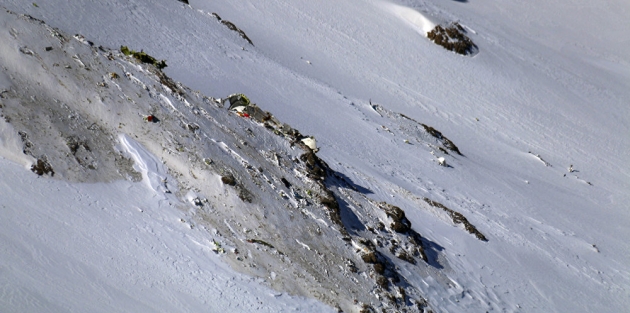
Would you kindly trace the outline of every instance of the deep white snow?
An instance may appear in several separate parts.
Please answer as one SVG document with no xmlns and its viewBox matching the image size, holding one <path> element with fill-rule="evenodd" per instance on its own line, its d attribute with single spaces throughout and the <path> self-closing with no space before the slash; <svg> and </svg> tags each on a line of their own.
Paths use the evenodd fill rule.
<svg viewBox="0 0 630 313">
<path fill-rule="evenodd" d="M 291 311 L 324 312 L 333 310 L 313 300 L 293 297 L 262 286 L 259 280 L 236 273 L 221 260 L 207 229 L 191 227 L 177 197 L 165 195 L 144 184 L 125 182 L 86 184 L 70 183 L 41 178 L 5 159 L 0 159 L 1 188 L 3 195 L 0 201 L 3 217 L 0 221 L 0 245 L 3 257 L 0 263 L 0 311 L 5 312 L 266 312 L 287 312 Z M 158 177 L 166 174 L 155 170 L 155 160 L 134 139 L 124 138 L 125 149 L 136 152 L 134 159 L 147 177 Z"/>
<path fill-rule="evenodd" d="M 625 312 L 630 305 L 630 134 L 630 3 L 620 0 L 573 3 L 537 0 L 533 2 L 405 0 L 294 1 L 190 1 L 190 7 L 176 0 L 86 1 L 48 1 L 40 3 L 6 0 L 1 5 L 15 12 L 29 14 L 68 33 L 81 34 L 98 45 L 116 49 L 123 44 L 167 61 L 167 75 L 202 94 L 218 98 L 239 91 L 283 121 L 316 138 L 320 157 L 372 199 L 401 207 L 416 230 L 431 242 L 442 266 L 418 273 L 401 266 L 436 312 Z M 23 167 L 34 160 L 20 153 L 23 142 L 10 122 L 0 121 L 1 220 L 0 309 L 4 311 L 190 311 L 275 311 L 299 309 L 315 312 L 325 310 L 313 301 L 285 295 L 296 290 L 270 291 L 267 283 L 235 273 L 212 248 L 212 229 L 187 227 L 191 212 L 176 194 L 176 185 L 163 184 L 169 165 L 184 173 L 185 163 L 161 163 L 169 156 L 162 149 L 133 143 L 134 132 L 147 134 L 146 128 L 122 128 L 117 148 L 132 158 L 143 179 L 142 183 L 121 182 L 81 184 L 37 176 Z M 424 33 L 434 25 L 458 20 L 479 49 L 474 56 L 458 56 L 428 41 Z M 425 196 L 461 213 L 489 239 L 484 243 L 452 223 L 445 213 L 422 200 Z M 2 44 L 4 69 L 0 76 L 0 91 L 10 89 L 13 80 L 5 67 L 29 67 L 14 44 Z M 437 129 L 457 145 L 464 156 L 438 151 L 417 124 L 399 114 Z M 253 46 L 210 16 L 213 12 L 240 27 L 252 41 Z M 3 42 L 9 42 L 13 25 L 2 23 Z M 51 87 L 55 84 L 33 75 L 26 80 Z M 296 242 L 308 252 L 312 247 L 301 238 Z M 441 156 L 449 167 L 438 165 Z M 114 123 L 115 115 L 102 118 Z"/>
</svg>

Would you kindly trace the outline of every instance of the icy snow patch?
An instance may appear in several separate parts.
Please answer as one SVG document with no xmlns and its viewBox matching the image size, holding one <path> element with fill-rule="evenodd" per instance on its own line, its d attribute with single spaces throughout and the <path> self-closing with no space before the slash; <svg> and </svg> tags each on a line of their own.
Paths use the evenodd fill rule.
<svg viewBox="0 0 630 313">
<path fill-rule="evenodd" d="M 153 190 L 160 193 L 171 193 L 166 186 L 167 176 L 166 168 L 159 159 L 145 149 L 142 145 L 125 134 L 120 134 L 119 139 L 122 149 L 135 161 L 134 169 L 142 174 L 144 183 Z"/>
</svg>

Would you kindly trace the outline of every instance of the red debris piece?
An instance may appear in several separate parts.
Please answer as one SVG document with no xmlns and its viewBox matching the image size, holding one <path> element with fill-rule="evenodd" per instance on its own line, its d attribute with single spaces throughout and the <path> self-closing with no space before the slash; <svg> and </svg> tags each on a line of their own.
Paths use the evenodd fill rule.
<svg viewBox="0 0 630 313">
<path fill-rule="evenodd" d="M 251 116 L 247 113 L 243 113 L 243 117 L 249 118 Z"/>
<path fill-rule="evenodd" d="M 154 117 L 153 115 L 148 115 L 150 116 L 146 116 L 148 117 L 146 118 L 148 122 L 152 122 Z"/>
</svg>

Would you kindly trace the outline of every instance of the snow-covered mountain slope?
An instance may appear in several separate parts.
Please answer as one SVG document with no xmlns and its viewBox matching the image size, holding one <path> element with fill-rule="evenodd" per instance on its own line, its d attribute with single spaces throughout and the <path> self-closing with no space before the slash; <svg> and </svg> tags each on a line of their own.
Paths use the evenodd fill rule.
<svg viewBox="0 0 630 313">
<path fill-rule="evenodd" d="M 2 247 L 0 312 L 170 312 L 233 311 L 282 312 L 296 309 L 315 312 L 331 311 L 330 307 L 309 299 L 295 298 L 260 285 L 265 280 L 243 276 L 230 269 L 217 252 L 223 249 L 221 235 L 191 213 L 194 204 L 183 203 L 177 195 L 177 185 L 164 164 L 129 135 L 124 135 L 125 129 L 136 138 L 147 140 L 147 134 L 155 135 L 139 113 L 146 112 L 157 102 L 169 103 L 170 91 L 166 88 L 151 104 L 134 101 L 143 96 L 149 99 L 148 87 L 123 69 L 126 64 L 131 72 L 142 69 L 133 63 L 109 62 L 105 53 L 28 17 L 5 13 L 4 9 L 1 14 L 3 48 L 2 123 L 2 155 L 18 163 L 32 163 L 34 155 L 52 164 L 53 176 L 69 182 L 43 178 L 2 158 L 1 164 Z M 166 115 L 162 123 L 149 126 L 170 125 Z M 176 114 L 172 125 L 181 129 Z M 163 137 L 153 144 L 165 144 L 167 138 Z M 167 153 L 179 154 L 174 146 Z M 143 183 L 119 181 L 125 178 Z M 124 134 L 115 137 L 113 130 Z M 71 183 L 84 180 L 91 183 Z"/>
<path fill-rule="evenodd" d="M 27 139 L 35 147 L 31 155 L 47 151 L 57 176 L 72 180 L 109 181 L 124 177 L 139 179 L 127 157 L 112 146 L 119 132 L 133 136 L 171 170 L 184 199 L 189 188 L 210 201 L 210 208 L 232 203 L 237 211 L 213 213 L 203 220 L 221 231 L 226 244 L 247 245 L 253 225 L 264 225 L 258 236 L 277 239 L 267 251 L 252 250 L 256 258 L 278 262 L 279 251 L 291 257 L 323 245 L 331 255 L 357 259 L 358 273 L 338 276 L 340 286 L 328 285 L 336 276 L 319 281 L 316 253 L 290 265 L 285 276 L 274 270 L 281 263 L 243 271 L 260 276 L 274 275 L 270 286 L 309 296 L 351 311 L 353 291 L 360 302 L 395 309 L 392 304 L 367 294 L 379 288 L 367 277 L 378 278 L 350 247 L 353 242 L 361 251 L 360 239 L 395 238 L 407 245 L 412 237 L 391 231 L 392 211 L 387 217 L 382 200 L 401 208 L 422 240 L 428 264 L 418 259 L 415 266 L 398 259 L 397 244 L 374 248 L 391 262 L 413 296 L 426 298 L 431 309 L 441 312 L 493 311 L 558 312 L 622 311 L 628 306 L 630 278 L 628 238 L 630 174 L 629 137 L 630 61 L 627 56 L 628 4 L 618 1 L 568 7 L 557 1 L 497 4 L 491 1 L 345 1 L 341 2 L 273 1 L 250 3 L 227 1 L 192 1 L 190 6 L 174 0 L 148 1 L 73 2 L 57 1 L 34 4 L 8 0 L 3 4 L 16 12 L 26 12 L 68 32 L 82 34 L 98 45 L 142 49 L 169 64 L 163 72 L 201 93 L 181 87 L 189 104 L 161 89 L 149 70 L 133 66 L 116 52 L 111 64 L 103 60 L 106 52 L 85 46 L 83 52 L 48 53 L 28 42 L 33 55 L 21 51 L 19 28 L 4 24 L 4 75 L 0 82 L 8 86 L 18 81 L 19 101 L 7 104 L 2 114 L 22 117 L 2 126 L 3 156 L 32 163 L 18 152 Z M 220 97 L 241 91 L 279 119 L 316 138 L 321 149 L 317 155 L 330 166 L 329 176 L 319 192 L 333 191 L 341 212 L 341 226 L 320 210 L 309 210 L 307 220 L 324 222 L 325 241 L 312 234 L 297 238 L 285 220 L 279 217 L 263 223 L 252 221 L 245 227 L 231 225 L 256 207 L 267 208 L 296 201 L 287 188 L 276 200 L 274 187 L 255 188 L 254 172 L 242 166 L 243 159 L 274 173 L 273 186 L 282 188 L 281 176 L 300 187 L 310 182 L 292 174 L 305 165 L 267 166 L 277 161 L 261 158 L 260 150 L 285 152 L 289 161 L 304 151 L 291 149 L 286 140 L 257 130 L 249 120 L 234 119 L 201 95 Z M 455 55 L 425 39 L 425 27 L 458 20 L 478 47 L 473 57 Z M 80 119 L 67 118 L 62 104 L 55 115 L 35 114 L 49 97 L 72 104 L 68 110 L 80 112 Z M 100 129 L 85 136 L 91 149 L 66 135 L 97 121 Z M 35 59 L 54 56 L 73 66 L 69 69 L 51 66 L 43 73 Z M 219 177 L 228 169 L 243 186 L 233 189 L 221 185 Z M 245 32 L 253 45 L 218 21 L 229 20 Z M 153 124 L 137 124 L 146 113 L 161 118 L 157 133 Z M 255 194 L 252 206 L 237 198 L 243 187 Z M 87 74 L 73 55 L 90 68 L 99 63 L 99 75 Z M 109 81 L 106 74 L 122 70 L 132 75 Z M 59 93 L 56 77 L 74 84 Z M 169 109 L 168 102 L 179 112 L 165 118 L 157 114 Z M 376 232 L 379 219 L 386 223 L 385 233 Z M 54 126 L 52 134 L 42 132 L 38 125 Z M 342 243 L 344 227 L 354 240 Z M 208 110 L 210 116 L 194 114 L 196 108 Z M 488 240 L 479 241 L 471 225 Z M 239 267 L 235 254 L 225 258 Z M 400 300 L 401 291 L 389 290 Z M 204 166 L 203 158 L 217 162 Z M 321 291 L 333 286 L 328 297 Z M 448 166 L 438 166 L 440 156 Z M 461 155 L 447 148 L 456 146 Z M 92 159 L 100 166 L 91 169 Z"/>
<path fill-rule="evenodd" d="M 7 133 L 14 136 L 4 147 L 13 157 L 23 151 L 22 161 L 32 163 L 33 173 L 71 181 L 101 183 L 123 179 L 141 181 L 148 193 L 169 204 L 155 208 L 185 215 L 181 220 L 190 229 L 204 229 L 207 242 L 236 269 L 268 281 L 268 285 L 278 290 L 311 297 L 347 311 L 364 307 L 423 310 L 428 305 L 412 274 L 402 272 L 398 265 L 409 263 L 404 268 L 425 271 L 438 264 L 437 255 L 426 256 L 431 252 L 430 242 L 413 230 L 400 208 L 366 198 L 350 180 L 330 169 L 302 140 L 307 137 L 252 104 L 240 112 L 227 109 L 233 98 L 223 100 L 204 96 L 174 82 L 154 66 L 140 63 L 152 60 L 150 56 L 123 48 L 119 51 L 97 46 L 81 35 L 70 36 L 32 17 L 5 12 L 3 22 L 9 30 L 3 40 L 10 43 L 4 51 L 2 62 L 9 83 L 4 91 L 2 112 Z M 81 253 L 88 267 L 97 267 L 101 256 L 90 250 Z M 132 249 L 124 239 L 117 251 L 127 258 Z M 198 284 L 186 294 L 208 301 L 198 294 L 206 291 Z M 61 307 L 62 292 L 44 299 Z M 147 259 L 149 268 L 162 265 L 167 259 Z M 359 217 L 349 210 L 351 203 L 367 213 Z M 121 267 L 139 277 L 150 273 Z M 169 244 L 168 253 L 187 254 Z M 146 300 L 130 295 L 133 300 L 121 307 Z M 445 289 L 450 280 L 441 277 L 440 287 Z M 85 231 L 85 225 L 78 225 L 76 232 Z M 78 277 L 78 285 L 84 284 L 85 277 Z M 63 205 L 63 201 L 43 211 Z M 187 243 L 195 247 L 199 239 Z M 237 303 L 240 295 L 230 295 Z M 29 284 L 19 280 L 13 284 Z M 183 281 L 184 286 L 196 283 Z"/>
<path fill-rule="evenodd" d="M 82 184 L 43 179 L 4 159 L 0 159 L 3 196 L 0 200 L 3 217 L 0 221 L 0 245 L 3 257 L 0 263 L 0 309 L 5 312 L 281 312 L 298 310 L 309 312 L 332 312 L 330 308 L 309 299 L 297 298 L 263 287 L 257 279 L 238 274 L 228 267 L 214 251 L 216 247 L 205 228 L 194 228 L 176 197 L 157 193 L 142 184 L 126 182 Z M 10 189 L 10 198 L 5 192 Z"/>
</svg>

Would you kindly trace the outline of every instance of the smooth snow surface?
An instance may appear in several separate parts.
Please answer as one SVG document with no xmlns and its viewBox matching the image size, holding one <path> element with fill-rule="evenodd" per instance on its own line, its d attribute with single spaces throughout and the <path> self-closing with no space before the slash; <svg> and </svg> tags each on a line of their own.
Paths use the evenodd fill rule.
<svg viewBox="0 0 630 313">
<path fill-rule="evenodd" d="M 436 25 L 421 13 L 411 8 L 390 3 L 384 2 L 388 5 L 383 6 L 387 8 L 392 11 L 391 12 L 399 17 L 406 22 L 412 27 L 416 29 L 421 35 L 426 36 Z"/>
<path fill-rule="evenodd" d="M 572 3 L 556 0 L 515 1 L 361 0 L 335 1 L 282 0 L 257 1 L 197 0 L 185 5 L 176 0 L 42 1 L 36 8 L 30 1 L 4 0 L 2 5 L 15 12 L 27 13 L 69 33 L 79 33 L 99 45 L 116 49 L 123 44 L 167 61 L 166 74 L 207 96 L 223 97 L 239 91 L 286 123 L 317 139 L 318 155 L 371 199 L 402 207 L 414 228 L 430 242 L 437 264 L 420 273 L 401 267 L 437 312 L 626 312 L 630 306 L 630 108 L 630 2 L 623 0 Z M 298 307 L 316 312 L 323 308 L 299 298 L 277 297 L 243 276 L 231 273 L 209 247 L 208 232 L 181 224 L 176 198 L 161 194 L 166 171 L 160 168 L 165 154 L 149 157 L 137 144 L 120 138 L 148 185 L 127 183 L 77 185 L 41 178 L 6 161 L 1 160 L 2 252 L 0 308 L 10 311 L 134 311 L 138 312 L 278 310 Z M 459 21 L 480 50 L 472 57 L 459 56 L 428 41 L 424 34 L 431 25 Z M 442 210 L 426 204 L 425 196 L 461 213 L 489 239 L 482 242 L 455 224 Z M 15 151 L 1 156 L 27 164 L 12 126 L 0 121 L 0 146 Z M 419 123 L 431 126 L 456 144 L 463 155 L 438 151 Z M 213 12 L 237 25 L 253 41 L 253 46 L 216 20 Z M 313 246 L 284 233 L 287 242 L 297 242 L 307 253 Z M 12 82 L 0 73 L 0 90 Z M 12 25 L 3 25 L 4 36 L 9 37 Z M 231 149 L 219 158 L 235 158 Z M 0 48 L 18 50 L 18 46 L 4 45 Z M 360 211 L 348 203 L 348 212 Z M 442 157 L 448 166 L 437 164 Z"/>
</svg>

